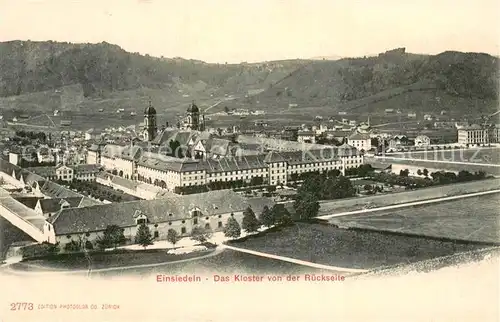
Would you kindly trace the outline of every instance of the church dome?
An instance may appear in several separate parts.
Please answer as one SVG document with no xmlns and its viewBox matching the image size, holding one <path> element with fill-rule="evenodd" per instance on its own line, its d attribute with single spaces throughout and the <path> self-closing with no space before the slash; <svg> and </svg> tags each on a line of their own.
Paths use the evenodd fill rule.
<svg viewBox="0 0 500 322">
<path fill-rule="evenodd" d="M 192 103 L 188 108 L 187 112 L 199 112 L 199 108 L 197 106 L 193 101 Z"/>
<path fill-rule="evenodd" d="M 152 105 L 151 106 L 151 101 L 150 101 L 148 106 L 145 109 L 144 114 L 147 115 L 156 115 L 156 111 Z"/>
</svg>

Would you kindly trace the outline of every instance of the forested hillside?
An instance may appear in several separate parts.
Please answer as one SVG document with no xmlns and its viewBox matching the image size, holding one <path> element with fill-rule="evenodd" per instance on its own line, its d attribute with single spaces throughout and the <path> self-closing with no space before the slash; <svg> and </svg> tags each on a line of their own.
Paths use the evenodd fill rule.
<svg viewBox="0 0 500 322">
<path fill-rule="evenodd" d="M 127 52 L 117 46 L 106 43 L 94 44 L 78 44 L 47 42 L 13 41 L 0 44 L 0 96 L 10 96 L 56 89 L 64 86 L 77 84 L 83 88 L 83 95 L 87 98 L 102 98 L 123 91 L 138 89 L 165 89 L 166 96 L 180 88 L 193 92 L 209 93 L 217 96 L 228 94 L 245 94 L 252 90 L 261 90 L 260 94 L 251 99 L 245 98 L 244 103 L 253 104 L 257 102 L 263 107 L 287 106 L 292 103 L 304 106 L 324 106 L 356 108 L 390 100 L 403 95 L 407 96 L 406 101 L 418 102 L 421 98 L 424 110 L 429 97 L 438 97 L 450 102 L 461 101 L 455 108 L 468 113 L 478 105 L 493 106 L 497 103 L 499 85 L 498 58 L 482 53 L 445 52 L 437 55 L 419 55 L 407 53 L 403 47 L 373 57 L 347 58 L 336 60 L 297 60 L 268 62 L 256 64 L 210 64 L 199 61 L 180 58 L 159 58 Z"/>
</svg>

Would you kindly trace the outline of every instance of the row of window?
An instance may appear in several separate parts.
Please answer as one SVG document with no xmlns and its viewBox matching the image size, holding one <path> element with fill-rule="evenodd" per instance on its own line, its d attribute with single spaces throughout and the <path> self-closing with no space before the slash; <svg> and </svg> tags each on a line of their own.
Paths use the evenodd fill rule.
<svg viewBox="0 0 500 322">
<path fill-rule="evenodd" d="M 259 173 L 266 172 L 266 169 L 262 168 L 258 169 L 240 170 L 236 171 L 228 172 L 208 173 L 207 172 L 208 177 L 224 176 L 231 175 L 241 174 L 254 173 Z"/>
<path fill-rule="evenodd" d="M 293 173 L 296 171 L 290 171 L 290 169 L 312 169 L 323 166 L 324 167 L 330 165 L 338 164 L 340 161 L 328 161 L 324 162 L 304 164 L 290 165 L 288 171 L 285 169 L 281 170 L 277 170 L 276 173 L 287 173 L 287 172 Z M 208 173 L 207 176 L 209 178 L 225 176 L 236 175 L 244 173 L 260 173 L 261 174 L 266 170 L 262 169 L 251 169 L 247 170 L 241 170 L 229 172 L 217 173 Z M 227 181 L 243 179 L 249 179 L 254 176 L 243 176 L 234 178 L 227 178 L 216 180 L 209 180 L 210 182 L 223 181 Z M 360 156 L 348 156 L 345 158 L 359 158 L 356 160 L 348 161 L 347 159 L 346 164 L 355 164 L 362 161 Z M 198 176 L 183 178 L 187 181 L 194 180 L 204 180 L 206 179 L 202 174 L 198 179 Z M 168 180 L 168 186 L 175 185 L 177 180 Z M 192 186 L 194 183 L 183 183 L 182 186 Z M 187 174 L 192 173 L 199 173 L 202 171 L 192 171 L 190 172 L 186 172 Z M 270 173 L 275 174 L 274 169 Z M 263 177 L 267 178 L 269 176 L 267 174 Z M 161 172 L 160 170 L 155 172 Z"/>
</svg>

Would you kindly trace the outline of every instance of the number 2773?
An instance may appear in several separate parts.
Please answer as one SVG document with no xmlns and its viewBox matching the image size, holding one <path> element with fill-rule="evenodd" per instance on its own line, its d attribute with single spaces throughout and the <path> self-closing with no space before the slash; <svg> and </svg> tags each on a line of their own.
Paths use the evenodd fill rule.
<svg viewBox="0 0 500 322">
<path fill-rule="evenodd" d="M 23 302 L 17 302 L 13 303 L 10 303 L 10 310 L 13 311 L 29 310 L 33 310 L 33 303 Z"/>
</svg>

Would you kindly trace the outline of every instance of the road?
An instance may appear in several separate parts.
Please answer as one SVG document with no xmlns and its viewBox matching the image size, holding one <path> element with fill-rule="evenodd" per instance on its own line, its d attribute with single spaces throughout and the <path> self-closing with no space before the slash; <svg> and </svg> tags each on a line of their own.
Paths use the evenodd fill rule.
<svg viewBox="0 0 500 322">
<path fill-rule="evenodd" d="M 495 189 L 495 190 L 473 193 L 465 194 L 456 196 L 444 197 L 427 200 L 406 203 L 386 206 L 382 207 L 358 210 L 327 215 L 316 217 L 319 219 L 327 220 L 331 218 L 358 214 L 375 212 L 415 206 L 435 203 L 454 200 L 466 198 L 491 194 L 500 193 L 500 189 Z"/>
<path fill-rule="evenodd" d="M 229 98 L 225 98 L 210 106 L 204 110 L 204 113 L 208 113 L 206 112 L 208 111 L 212 108 L 217 106 L 223 102 L 229 101 L 239 98 L 237 97 L 227 97 Z"/>
<path fill-rule="evenodd" d="M 221 245 L 222 248 L 225 248 L 240 252 L 271 259 L 279 260 L 295 264 L 306 266 L 313 268 L 331 271 L 340 272 L 359 273 L 368 272 L 368 270 L 348 268 L 338 267 L 320 264 L 291 258 L 287 257 L 269 254 L 250 250 L 242 248 L 239 248 L 227 245 Z"/>
</svg>

